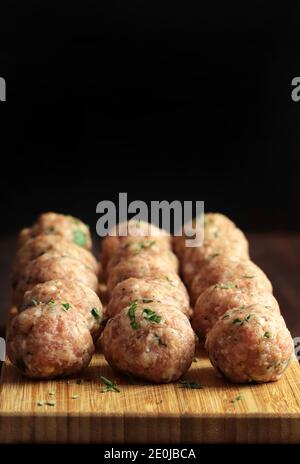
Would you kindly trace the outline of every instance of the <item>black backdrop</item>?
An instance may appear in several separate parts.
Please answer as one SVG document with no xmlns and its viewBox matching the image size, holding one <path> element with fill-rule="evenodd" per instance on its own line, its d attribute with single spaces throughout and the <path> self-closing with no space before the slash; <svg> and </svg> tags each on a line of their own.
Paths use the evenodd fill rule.
<svg viewBox="0 0 300 464">
<path fill-rule="evenodd" d="M 300 104 L 291 100 L 291 79 L 300 75 L 300 9 L 295 2 L 268 3 L 261 1 L 228 2 L 126 1 L 45 2 L 30 1 L 19 5 L 3 24 L 7 26 L 7 40 L 0 43 L 1 59 L 0 75 L 7 80 L 7 102 L 0 104 L 2 134 L 0 179 L 1 185 L 1 233 L 9 233 L 32 221 L 39 212 L 51 209 L 78 215 L 93 225 L 96 221 L 95 205 L 102 199 L 116 199 L 119 191 L 127 191 L 131 200 L 205 200 L 206 210 L 220 210 L 230 215 L 246 230 L 300 230 L 298 201 L 300 192 Z"/>
</svg>

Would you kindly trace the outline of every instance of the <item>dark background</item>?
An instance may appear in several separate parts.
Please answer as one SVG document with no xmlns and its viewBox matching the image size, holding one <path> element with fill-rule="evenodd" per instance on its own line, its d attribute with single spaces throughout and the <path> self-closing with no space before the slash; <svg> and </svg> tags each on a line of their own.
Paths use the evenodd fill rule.
<svg viewBox="0 0 300 464">
<path fill-rule="evenodd" d="M 1 234 L 11 233 L 32 222 L 39 212 L 50 210 L 72 213 L 93 225 L 97 222 L 96 205 L 102 199 L 117 199 L 118 191 L 128 192 L 130 200 L 204 200 L 206 210 L 221 211 L 229 215 L 246 231 L 300 230 L 299 208 L 300 180 L 300 104 L 291 101 L 291 79 L 300 75 L 300 9 L 295 2 L 268 3 L 254 0 L 241 2 L 107 1 L 86 0 L 82 5 L 78 2 L 29 1 L 16 7 L 12 22 L 3 20 L 3 26 L 9 26 L 9 40 L 1 41 L 1 75 L 7 80 L 7 102 L 0 105 L 2 135 L 0 180 L 1 208 Z"/>
</svg>

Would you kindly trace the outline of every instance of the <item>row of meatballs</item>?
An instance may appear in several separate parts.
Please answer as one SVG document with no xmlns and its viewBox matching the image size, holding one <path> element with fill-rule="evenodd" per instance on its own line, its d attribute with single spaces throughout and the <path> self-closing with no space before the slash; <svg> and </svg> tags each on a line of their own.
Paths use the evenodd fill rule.
<svg viewBox="0 0 300 464">
<path fill-rule="evenodd" d="M 181 377 L 189 368 L 193 360 L 195 349 L 195 335 L 189 322 L 190 310 L 189 297 L 186 289 L 178 274 L 178 260 L 172 250 L 171 237 L 162 230 L 145 222 L 131 221 L 117 225 L 115 235 L 106 237 L 102 243 L 101 256 L 104 278 L 106 280 L 109 294 L 109 300 L 106 311 L 107 323 L 101 337 L 101 343 L 104 355 L 108 363 L 114 368 L 125 374 L 139 377 L 153 382 L 162 383 L 174 381 Z"/>
<path fill-rule="evenodd" d="M 233 382 L 265 382 L 278 380 L 286 369 L 293 352 L 293 341 L 283 319 L 277 302 L 272 293 L 272 285 L 263 271 L 250 260 L 247 240 L 242 232 L 226 217 L 220 214 L 212 213 L 204 215 L 204 241 L 200 247 L 185 247 L 185 239 L 195 227 L 203 227 L 202 223 L 193 222 L 185 227 L 184 233 L 179 237 L 174 237 L 174 247 L 181 263 L 181 271 L 184 281 L 189 289 L 192 304 L 194 309 L 191 324 L 199 338 L 205 340 L 205 346 L 212 363 L 219 372 Z"/>
<path fill-rule="evenodd" d="M 106 281 L 109 297 L 105 317 L 108 321 L 101 337 L 102 348 L 108 363 L 119 371 L 155 382 L 168 382 L 176 380 L 188 370 L 194 356 L 195 340 L 193 329 L 200 338 L 206 340 L 205 345 L 212 363 L 220 372 L 233 382 L 270 381 L 277 380 L 285 370 L 293 351 L 293 343 L 280 312 L 278 304 L 272 293 L 272 285 L 264 273 L 249 258 L 248 243 L 242 232 L 224 215 L 207 213 L 204 217 L 204 243 L 198 247 L 186 247 L 186 235 L 171 239 L 167 233 L 148 223 L 132 221 L 120 224 L 115 228 L 115 236 L 110 235 L 101 242 L 102 278 Z M 27 376 L 37 378 L 50 378 L 77 373 L 88 365 L 94 352 L 94 344 L 100 335 L 103 319 L 103 309 L 97 293 L 99 265 L 90 251 L 92 243 L 88 227 L 76 218 L 52 213 L 41 214 L 33 226 L 20 232 L 19 245 L 12 273 L 13 301 L 18 310 L 9 327 L 7 349 L 10 360 Z M 194 310 L 192 314 L 188 293 L 179 276 L 179 261 L 182 276 L 188 288 Z M 177 254 L 172 253 L 172 244 Z"/>
<path fill-rule="evenodd" d="M 21 231 L 19 238 L 19 246 L 13 267 L 12 278 L 13 300 L 18 312 L 13 318 L 8 329 L 7 350 L 10 360 L 24 375 L 34 378 L 51 378 L 78 373 L 88 365 L 95 350 L 94 345 L 100 334 L 103 311 L 101 303 L 97 294 L 99 265 L 91 252 L 92 241 L 88 227 L 77 218 L 53 213 L 45 213 L 40 216 L 32 227 Z"/>
</svg>

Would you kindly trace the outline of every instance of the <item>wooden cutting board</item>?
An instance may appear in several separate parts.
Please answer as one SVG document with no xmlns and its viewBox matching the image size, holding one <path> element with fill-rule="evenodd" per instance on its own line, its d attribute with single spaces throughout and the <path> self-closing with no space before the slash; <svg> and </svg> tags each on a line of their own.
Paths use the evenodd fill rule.
<svg viewBox="0 0 300 464">
<path fill-rule="evenodd" d="M 15 442 L 30 443 L 160 443 L 225 443 L 229 442 L 274 443 L 300 443 L 300 368 L 297 359 L 293 359 L 284 377 L 276 383 L 248 386 L 231 384 L 219 377 L 204 354 L 200 352 L 185 378 L 200 383 L 204 388 L 194 390 L 181 388 L 180 384 L 156 385 L 133 381 L 112 371 L 101 354 L 95 355 L 91 364 L 84 374 L 82 384 L 77 379 L 49 381 L 33 381 L 24 379 L 8 361 L 4 363 L 2 371 L 0 397 L 0 442 L 9 443 Z M 113 392 L 102 393 L 103 385 L 100 380 L 101 375 L 117 382 L 121 393 Z M 51 402 L 56 404 L 39 406 L 38 402 Z"/>
</svg>

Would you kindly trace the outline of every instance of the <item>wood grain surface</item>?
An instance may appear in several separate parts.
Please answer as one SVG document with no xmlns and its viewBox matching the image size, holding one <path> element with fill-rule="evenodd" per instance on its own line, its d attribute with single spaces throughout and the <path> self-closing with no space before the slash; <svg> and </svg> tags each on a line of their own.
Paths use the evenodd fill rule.
<svg viewBox="0 0 300 464">
<path fill-rule="evenodd" d="M 8 361 L 2 368 L 0 398 L 0 442 L 43 443 L 47 442 L 96 443 L 102 442 L 109 443 L 179 443 L 229 443 L 300 443 L 300 366 L 295 357 L 280 382 L 259 385 L 233 385 L 221 378 L 211 366 L 202 350 L 185 378 L 200 383 L 204 388 L 192 390 L 181 388 L 181 384 L 155 385 L 134 381 L 112 371 L 99 352 L 83 376 L 83 382 L 78 384 L 78 379 L 47 381 L 32 381 L 22 378 Z M 300 336 L 299 298 L 300 294 L 300 239 L 299 235 L 255 235 L 250 237 L 252 259 L 263 268 L 271 279 L 284 316 L 293 336 Z M 120 388 L 120 393 L 114 392 L 102 393 L 101 375 L 116 381 Z M 42 407 L 37 404 L 44 401 Z M 55 405 L 46 405 L 51 401 Z"/>
<path fill-rule="evenodd" d="M 49 381 L 33 381 L 24 379 L 8 361 L 5 365 L 2 374 L 2 386 L 0 392 L 0 442 L 47 443 L 51 442 L 86 443 L 137 443 L 156 442 L 169 443 L 188 442 L 221 443 L 232 442 L 279 443 L 300 443 L 300 364 L 294 359 L 283 378 L 279 382 L 254 386 L 234 385 L 221 379 L 201 352 L 185 378 L 200 383 L 204 388 L 194 390 L 182 388 L 182 384 L 156 385 L 133 381 L 112 371 L 101 354 L 96 355 L 83 377 L 83 382 L 79 384 L 77 379 Z M 103 386 L 100 379 L 101 375 L 117 382 L 120 392 L 102 392 Z M 56 404 L 47 406 L 47 402 Z M 38 402 L 45 402 L 41 407 Z"/>
</svg>

